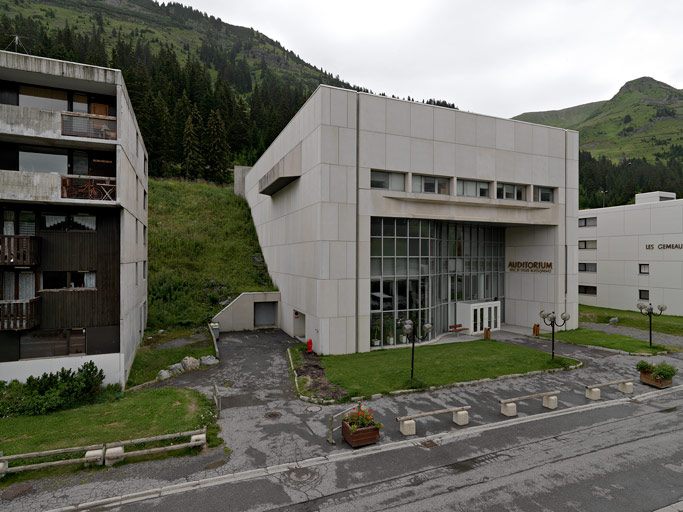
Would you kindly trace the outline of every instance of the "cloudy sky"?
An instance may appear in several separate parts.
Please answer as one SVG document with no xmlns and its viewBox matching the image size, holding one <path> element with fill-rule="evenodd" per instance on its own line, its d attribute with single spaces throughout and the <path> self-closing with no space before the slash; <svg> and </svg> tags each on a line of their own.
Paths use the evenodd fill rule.
<svg viewBox="0 0 683 512">
<path fill-rule="evenodd" d="M 348 0 L 333 2 L 321 0 L 232 0 L 225 2 L 210 0 L 182 0 L 231 24 L 251 27 L 278 41 L 308 62 L 340 76 L 344 80 L 380 92 L 419 99 L 436 98 L 451 101 L 464 110 L 508 117 L 527 111 L 555 109 L 612 97 L 624 82 L 642 76 L 649 76 L 683 89 L 683 27 L 683 2 L 672 0 L 428 0 L 407 2 L 400 0 Z"/>
</svg>

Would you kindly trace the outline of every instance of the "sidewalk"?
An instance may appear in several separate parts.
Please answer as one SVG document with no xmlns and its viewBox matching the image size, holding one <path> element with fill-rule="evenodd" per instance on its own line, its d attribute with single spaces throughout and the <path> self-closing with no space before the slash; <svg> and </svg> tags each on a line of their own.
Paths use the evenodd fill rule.
<svg viewBox="0 0 683 512">
<path fill-rule="evenodd" d="M 351 404 L 320 406 L 303 402 L 295 396 L 289 375 L 286 348 L 297 343 L 280 331 L 262 331 L 257 333 L 232 333 L 220 339 L 221 364 L 216 367 L 185 374 L 164 384 L 191 387 L 209 395 L 215 382 L 222 396 L 221 435 L 232 452 L 229 456 L 219 447 L 193 457 L 183 457 L 151 461 L 33 481 L 34 492 L 9 502 L 2 501 L 2 510 L 41 510 L 188 481 L 292 462 L 332 453 L 352 450 L 341 440 L 340 431 L 335 432 L 336 446 L 326 443 L 327 417 L 346 408 Z M 494 423 L 507 419 L 500 414 L 498 399 L 524 395 L 542 391 L 559 391 L 559 409 L 590 403 L 584 396 L 584 384 L 634 377 L 635 395 L 653 390 L 638 383 L 634 365 L 640 358 L 594 348 L 556 343 L 556 354 L 580 359 L 585 366 L 577 370 L 508 378 L 421 393 L 384 397 L 368 402 L 384 425 L 380 444 L 407 439 L 399 433 L 395 417 L 425 411 L 466 404 L 470 405 L 470 426 Z M 470 428 L 456 426 L 448 415 L 417 419 L 417 436 L 422 436 Z M 495 333 L 498 339 L 549 351 L 550 341 L 532 339 L 512 333 Z M 518 403 L 519 417 L 546 412 L 539 399 Z M 683 354 L 653 357 L 653 361 L 667 360 L 683 371 Z M 625 397 L 613 387 L 603 388 L 603 400 Z"/>
</svg>

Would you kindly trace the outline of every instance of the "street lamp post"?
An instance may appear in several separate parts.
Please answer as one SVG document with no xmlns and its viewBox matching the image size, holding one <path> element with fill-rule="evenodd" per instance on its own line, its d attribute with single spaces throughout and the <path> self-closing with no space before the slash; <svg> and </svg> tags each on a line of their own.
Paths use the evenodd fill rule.
<svg viewBox="0 0 683 512">
<path fill-rule="evenodd" d="M 554 359 L 555 332 L 555 327 L 563 327 L 569 319 L 570 315 L 564 312 L 559 316 L 563 321 L 562 323 L 558 323 L 555 312 L 547 313 L 542 310 L 540 312 L 540 316 L 544 322 L 546 326 L 551 326 L 552 330 L 552 338 L 551 359 Z"/>
<path fill-rule="evenodd" d="M 404 321 L 402 326 L 404 334 L 410 339 L 412 344 L 411 353 L 411 372 L 410 381 L 412 386 L 414 374 L 414 364 L 415 344 L 416 338 L 420 341 L 424 341 L 428 336 L 432 329 L 432 325 L 429 323 L 425 323 L 423 327 L 424 333 L 423 337 L 418 337 L 415 332 L 414 326 L 412 320 L 408 319 Z"/>
<path fill-rule="evenodd" d="M 637 306 L 641 314 L 645 315 L 649 317 L 649 343 L 650 349 L 652 346 L 652 316 L 661 316 L 666 309 L 667 309 L 667 305 L 658 305 L 657 308 L 659 312 L 656 313 L 651 303 L 647 304 L 642 303 L 638 303 Z"/>
</svg>

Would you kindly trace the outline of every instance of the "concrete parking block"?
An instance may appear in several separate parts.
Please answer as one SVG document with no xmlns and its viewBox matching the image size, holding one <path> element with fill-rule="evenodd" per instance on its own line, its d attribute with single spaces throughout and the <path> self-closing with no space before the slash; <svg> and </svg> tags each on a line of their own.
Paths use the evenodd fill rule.
<svg viewBox="0 0 683 512">
<path fill-rule="evenodd" d="M 125 447 L 120 446 L 116 447 L 107 447 L 105 453 L 105 466 L 111 466 L 118 462 L 122 461 L 125 457 L 124 448 Z"/>
<path fill-rule="evenodd" d="M 633 382 L 627 382 L 625 383 L 620 383 L 618 386 L 619 391 L 625 394 L 632 394 L 634 390 L 634 387 Z"/>
</svg>

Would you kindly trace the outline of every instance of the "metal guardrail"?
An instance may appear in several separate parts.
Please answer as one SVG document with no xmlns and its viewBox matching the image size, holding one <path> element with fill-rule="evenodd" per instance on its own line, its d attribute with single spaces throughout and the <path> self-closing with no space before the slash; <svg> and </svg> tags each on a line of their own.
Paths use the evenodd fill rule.
<svg viewBox="0 0 683 512">
<path fill-rule="evenodd" d="M 61 112 L 62 128 L 62 135 L 110 140 L 117 140 L 117 118 L 115 117 L 73 112 Z"/>
</svg>

